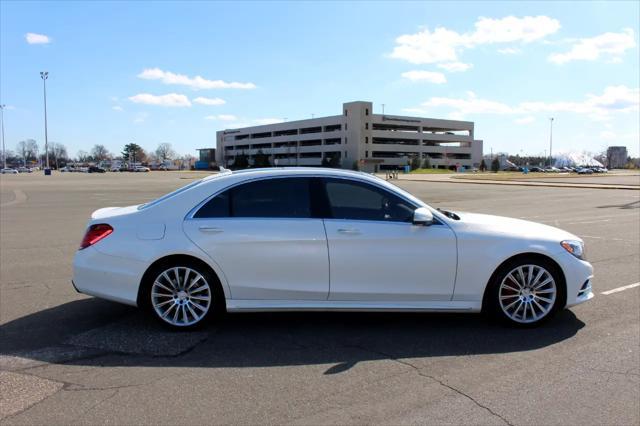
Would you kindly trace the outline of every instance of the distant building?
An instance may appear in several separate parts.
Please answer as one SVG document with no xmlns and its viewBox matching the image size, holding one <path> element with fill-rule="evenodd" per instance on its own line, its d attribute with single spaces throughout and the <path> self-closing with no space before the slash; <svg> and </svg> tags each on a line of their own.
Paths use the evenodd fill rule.
<svg viewBox="0 0 640 426">
<path fill-rule="evenodd" d="M 213 168 L 216 164 L 216 148 L 202 148 L 197 150 L 199 154 L 198 158 L 195 163 L 195 169 L 201 170 L 205 170 Z"/>
<path fill-rule="evenodd" d="M 625 146 L 612 146 L 607 148 L 607 167 L 611 169 L 614 168 L 622 168 L 626 165 L 628 156 L 627 149 Z"/>
<path fill-rule="evenodd" d="M 478 167 L 482 157 L 483 140 L 474 140 L 474 122 L 379 114 L 374 114 L 372 102 L 357 101 L 343 104 L 341 114 L 337 115 L 266 125 L 224 130 L 217 132 L 217 163 L 228 168 L 234 163 L 236 156 L 246 155 L 251 165 L 259 152 L 269 156 L 271 164 L 281 166 L 319 166 L 325 162 L 338 159 L 342 168 L 350 169 L 355 167 L 368 172 L 408 165 L 411 159 L 417 158 L 422 164 L 426 158 L 433 168 Z"/>
</svg>

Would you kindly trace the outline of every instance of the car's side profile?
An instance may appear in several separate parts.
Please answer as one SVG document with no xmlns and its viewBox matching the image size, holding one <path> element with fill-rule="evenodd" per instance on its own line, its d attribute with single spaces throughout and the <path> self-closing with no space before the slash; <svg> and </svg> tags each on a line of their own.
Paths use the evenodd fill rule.
<svg viewBox="0 0 640 426">
<path fill-rule="evenodd" d="M 526 221 L 478 214 L 441 212 L 384 180 L 362 173 L 330 169 L 290 168 L 224 172 L 190 184 L 151 203 L 129 207 L 100 209 L 93 213 L 83 243 L 74 260 L 74 287 L 83 293 L 145 308 L 167 325 L 183 328 L 196 325 L 217 312 L 229 311 L 304 310 L 489 312 L 501 319 L 518 324 L 536 324 L 550 317 L 556 311 L 593 298 L 591 290 L 592 266 L 583 259 L 583 243 L 579 238 L 562 230 Z"/>
</svg>

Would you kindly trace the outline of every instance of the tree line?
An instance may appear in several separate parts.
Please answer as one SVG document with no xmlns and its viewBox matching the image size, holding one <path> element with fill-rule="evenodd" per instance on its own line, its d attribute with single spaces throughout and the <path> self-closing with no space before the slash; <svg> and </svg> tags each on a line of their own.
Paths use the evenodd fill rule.
<svg viewBox="0 0 640 426">
<path fill-rule="evenodd" d="M 65 145 L 54 141 L 48 143 L 50 166 L 57 169 L 69 163 L 99 163 L 104 161 L 119 160 L 126 162 L 135 162 L 139 163 L 160 162 L 175 160 L 191 161 L 194 157 L 190 155 L 179 156 L 170 143 L 160 143 L 154 152 L 148 152 L 136 143 L 129 143 L 124 146 L 122 152 L 118 154 L 111 153 L 103 144 L 95 144 L 90 151 L 79 150 L 75 157 L 70 156 Z M 37 163 L 46 164 L 46 153 L 34 139 L 27 139 L 17 143 L 15 151 L 7 150 L 5 154 L 7 164 L 18 165 L 28 165 Z"/>
</svg>

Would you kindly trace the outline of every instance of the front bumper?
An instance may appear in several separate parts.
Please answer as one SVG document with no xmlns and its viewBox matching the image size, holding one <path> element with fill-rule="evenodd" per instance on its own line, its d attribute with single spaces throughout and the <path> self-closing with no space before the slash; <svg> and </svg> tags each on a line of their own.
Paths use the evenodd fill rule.
<svg viewBox="0 0 640 426">
<path fill-rule="evenodd" d="M 576 258 L 572 255 L 568 253 L 562 253 L 563 258 L 561 265 L 565 275 L 567 291 L 567 300 L 566 307 L 570 307 L 587 301 L 593 298 L 594 294 L 592 290 L 592 282 L 594 277 L 592 265 L 588 262 Z"/>
</svg>

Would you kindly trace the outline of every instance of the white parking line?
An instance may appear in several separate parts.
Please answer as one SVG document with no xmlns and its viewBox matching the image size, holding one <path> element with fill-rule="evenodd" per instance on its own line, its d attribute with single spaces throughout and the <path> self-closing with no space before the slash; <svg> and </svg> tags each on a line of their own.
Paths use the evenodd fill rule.
<svg viewBox="0 0 640 426">
<path fill-rule="evenodd" d="M 632 284 L 612 289 L 601 293 L 601 294 L 605 295 L 609 295 L 615 293 L 640 286 L 640 282 L 638 282 Z"/>
</svg>

